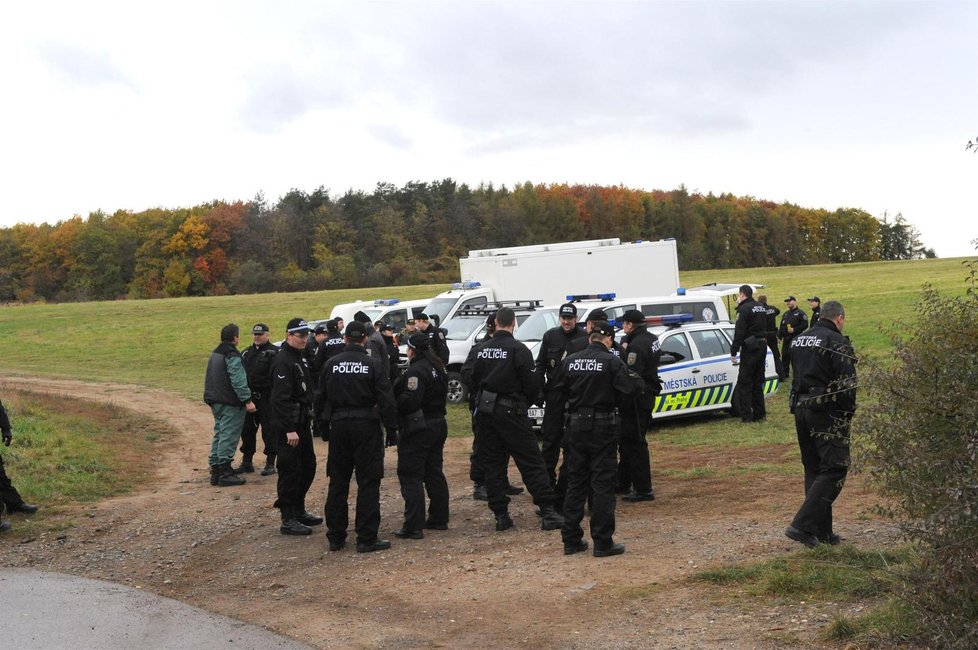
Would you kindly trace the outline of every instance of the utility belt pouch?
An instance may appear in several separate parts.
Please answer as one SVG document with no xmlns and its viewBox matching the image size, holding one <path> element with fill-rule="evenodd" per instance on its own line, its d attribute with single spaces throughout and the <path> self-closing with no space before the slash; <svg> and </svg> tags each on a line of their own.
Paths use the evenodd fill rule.
<svg viewBox="0 0 978 650">
<path fill-rule="evenodd" d="M 748 351 L 759 351 L 767 346 L 766 340 L 762 337 L 752 336 L 745 337 L 744 346 Z"/>
<path fill-rule="evenodd" d="M 416 433 L 427 428 L 427 424 L 422 409 L 416 411 L 400 417 L 399 425 L 399 433 L 403 435 Z"/>
<path fill-rule="evenodd" d="M 568 427 L 574 431 L 589 432 L 594 429 L 595 412 L 593 408 L 582 408 L 568 415 Z"/>
<path fill-rule="evenodd" d="M 482 390 L 478 397 L 476 408 L 477 412 L 492 416 L 495 410 L 498 397 L 498 393 L 486 390 Z"/>
</svg>

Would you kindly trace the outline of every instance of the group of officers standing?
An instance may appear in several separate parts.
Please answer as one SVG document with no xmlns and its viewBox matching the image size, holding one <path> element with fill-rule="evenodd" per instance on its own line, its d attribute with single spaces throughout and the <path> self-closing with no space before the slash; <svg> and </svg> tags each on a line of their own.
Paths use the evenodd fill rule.
<svg viewBox="0 0 978 650">
<path fill-rule="evenodd" d="M 326 536 L 331 551 L 344 549 L 349 525 L 348 489 L 355 472 L 358 487 L 355 524 L 358 553 L 390 548 L 390 542 L 379 538 L 379 495 L 386 447 L 398 447 L 397 472 L 405 505 L 403 524 L 394 534 L 400 538 L 422 539 L 424 530 L 445 530 L 449 522 L 449 492 L 443 469 L 446 422 L 447 374 L 442 354 L 445 333 L 422 316 L 423 325 L 407 339 L 409 366 L 399 377 L 381 351 L 386 345 L 364 314 L 349 323 L 327 321 L 323 338 L 311 342 L 312 328 L 300 318 L 289 320 L 281 350 L 268 342 L 268 327 L 259 323 L 253 327 L 254 344 L 238 355 L 238 326 L 231 324 L 222 329 L 222 343 L 212 352 L 205 381 L 205 398 L 216 418 L 210 462 L 212 485 L 236 485 L 245 482 L 238 474 L 253 471 L 256 428 L 261 427 L 267 460 L 263 475 L 278 474 L 276 507 L 281 511 L 283 535 L 307 535 L 325 519 L 306 510 L 306 495 L 317 471 L 313 432 L 330 442 L 327 461 Z M 516 312 L 505 306 L 488 315 L 489 336 L 472 348 L 460 374 L 470 393 L 473 433 L 472 478 L 483 485 L 497 532 L 514 527 L 509 511 L 508 463 L 512 457 L 534 502 L 544 530 L 561 530 L 565 555 L 588 550 L 581 524 L 588 503 L 594 557 L 623 554 L 625 546 L 614 542 L 616 492 L 628 503 L 655 500 L 646 435 L 661 382 L 658 375 L 660 344 L 641 311 L 629 310 L 621 316 L 624 341 L 616 343 L 615 330 L 601 309 L 591 310 L 584 328 L 577 326 L 577 306 L 568 302 L 559 308 L 560 324 L 545 333 L 537 359 L 514 336 Z M 855 407 L 853 355 L 840 333 L 845 314 L 838 302 L 827 303 L 825 314 L 802 339 L 808 323 L 791 299 L 781 327 L 787 332 L 784 378 L 794 365 L 792 403 L 806 477 L 806 501 L 786 535 L 808 545 L 838 542 L 831 525 L 831 504 L 839 493 L 848 463 L 848 422 Z M 735 405 L 745 422 L 764 419 L 763 376 L 770 331 L 768 307 L 753 300 L 751 286 L 742 286 L 731 356 L 741 356 Z M 531 428 L 527 407 L 546 404 L 541 446 Z M 245 458 L 239 468 L 230 467 L 239 436 Z M 834 350 L 828 357 L 815 356 L 823 348 Z"/>
</svg>

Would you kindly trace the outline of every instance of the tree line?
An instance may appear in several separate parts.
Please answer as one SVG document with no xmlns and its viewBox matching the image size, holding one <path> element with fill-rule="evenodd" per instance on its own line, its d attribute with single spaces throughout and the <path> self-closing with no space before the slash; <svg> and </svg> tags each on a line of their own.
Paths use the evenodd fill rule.
<svg viewBox="0 0 978 650">
<path fill-rule="evenodd" d="M 433 182 L 410 182 L 400 188 L 382 182 L 371 193 L 351 190 L 336 198 L 322 187 L 309 193 L 294 188 L 271 206 L 260 193 L 252 201 L 216 201 L 188 208 L 90 213 L 53 224 L 20 224 L 0 230 L 0 297 L 5 301 L 61 301 L 213 295 L 449 282 L 458 280 L 458 259 L 474 249 L 616 237 L 624 241 L 676 238 L 681 270 L 815 264 L 934 257 L 933 251 L 922 246 L 918 231 L 901 216 L 877 218 L 857 208 L 815 209 L 745 197 L 691 193 L 683 186 L 671 191 L 645 191 L 618 186 L 521 184 L 510 188 L 484 184 L 474 188 L 449 179 Z"/>
</svg>

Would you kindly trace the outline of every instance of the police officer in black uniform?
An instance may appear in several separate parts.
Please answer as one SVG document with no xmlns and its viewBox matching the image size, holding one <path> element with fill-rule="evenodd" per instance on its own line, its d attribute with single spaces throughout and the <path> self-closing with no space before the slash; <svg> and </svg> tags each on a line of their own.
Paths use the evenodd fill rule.
<svg viewBox="0 0 978 650">
<path fill-rule="evenodd" d="M 323 519 L 308 512 L 305 506 L 306 495 L 315 477 L 317 462 L 312 440 L 312 379 L 305 350 L 310 331 L 307 322 L 300 318 L 293 318 L 287 324 L 285 341 L 273 360 L 271 370 L 270 427 L 276 438 L 278 471 L 276 507 L 280 509 L 282 522 L 280 532 L 285 535 L 308 535 L 312 533 L 310 526 L 322 524 Z"/>
<path fill-rule="evenodd" d="M 765 419 L 766 415 L 764 396 L 765 363 L 767 344 L 765 336 L 767 324 L 765 307 L 753 299 L 753 290 L 751 286 L 744 284 L 739 289 L 738 317 L 735 326 L 734 338 L 731 347 L 731 357 L 735 357 L 740 353 L 739 371 L 733 398 L 737 401 L 737 410 L 742 422 L 756 422 Z"/>
<path fill-rule="evenodd" d="M 591 322 L 590 343 L 583 351 L 574 353 L 563 360 L 554 377 L 552 391 L 566 403 L 566 433 L 565 462 L 568 484 L 564 507 L 565 520 L 562 530 L 564 553 L 568 555 L 586 550 L 589 546 L 583 539 L 582 522 L 585 502 L 590 495 L 590 530 L 594 545 L 593 556 L 604 557 L 624 553 L 624 545 L 614 543 L 615 514 L 616 456 L 619 434 L 617 407 L 623 396 L 636 396 L 644 390 L 646 384 L 639 375 L 630 372 L 624 362 L 609 351 L 615 335 L 614 327 L 603 321 Z"/>
<path fill-rule="evenodd" d="M 644 380 L 645 387 L 635 398 L 623 404 L 621 409 L 620 456 L 617 490 L 623 493 L 622 500 L 628 502 L 654 501 L 655 497 L 652 482 L 650 457 L 646 437 L 656 396 L 661 392 L 661 384 L 658 374 L 658 367 L 661 356 L 660 343 L 656 335 L 648 331 L 645 316 L 641 311 L 633 309 L 625 312 L 621 318 L 626 335 L 623 344 L 626 366 Z"/>
<path fill-rule="evenodd" d="M 440 359 L 431 352 L 428 337 L 418 331 L 407 340 L 409 367 L 395 383 L 394 390 L 398 413 L 398 453 L 397 472 L 405 505 L 403 526 L 393 534 L 400 538 L 423 539 L 422 528 L 444 530 L 448 528 L 449 512 L 449 491 L 443 468 L 443 453 L 448 430 L 445 417 L 447 397 L 447 372 Z M 430 498 L 427 519 L 425 515 L 425 490 Z"/>
<path fill-rule="evenodd" d="M 797 305 L 795 296 L 790 296 L 784 301 L 788 307 L 782 316 L 778 336 L 782 341 L 781 353 L 782 363 L 782 373 L 779 377 L 780 381 L 784 381 L 789 378 L 791 369 L 790 354 L 790 348 L 792 340 L 808 328 L 808 319 L 805 313 Z"/>
<path fill-rule="evenodd" d="M 539 507 L 544 531 L 561 528 L 564 519 L 555 511 L 555 497 L 527 415 L 527 407 L 536 399 L 540 389 L 532 355 L 524 345 L 513 337 L 516 321 L 512 308 L 503 307 L 496 312 L 496 333 L 476 354 L 473 363 L 462 370 L 462 380 L 475 394 L 475 433 L 479 438 L 477 446 L 477 461 L 485 472 L 489 506 L 496 518 L 496 531 L 504 531 L 514 526 L 508 512 L 507 479 L 507 452 L 513 457 L 535 504 Z"/>
<path fill-rule="evenodd" d="M 276 441 L 270 431 L 269 420 L 271 389 L 271 364 L 280 349 L 269 341 L 269 327 L 263 323 L 253 325 L 253 343 L 241 352 L 242 362 L 246 372 L 249 386 L 252 392 L 252 400 L 257 409 L 254 413 L 246 413 L 245 421 L 241 433 L 241 445 L 242 461 L 235 473 L 254 473 L 253 457 L 256 451 L 257 431 L 260 426 L 266 462 L 260 475 L 267 476 L 275 473 L 276 451 Z"/>
<path fill-rule="evenodd" d="M 381 330 L 387 349 L 389 360 L 389 365 L 390 379 L 392 383 L 400 376 L 401 370 L 399 366 L 401 357 L 398 342 L 394 333 L 394 326 L 389 324 L 384 324 Z"/>
<path fill-rule="evenodd" d="M 548 330 L 543 336 L 536 360 L 536 370 L 543 384 L 543 392 L 546 408 L 542 425 L 542 453 L 552 487 L 556 487 L 556 470 L 562 444 L 564 417 L 564 403 L 557 394 L 552 394 L 551 382 L 561 362 L 567 355 L 569 349 L 576 340 L 587 341 L 587 335 L 577 324 L 577 307 L 572 303 L 565 303 L 558 309 L 559 325 Z M 558 507 L 562 507 L 562 502 L 558 502 Z"/>
<path fill-rule="evenodd" d="M 330 443 L 327 464 L 329 483 L 326 504 L 327 540 L 331 551 L 340 551 L 345 545 L 349 523 L 348 500 L 350 482 L 356 470 L 357 489 L 355 525 L 358 552 L 364 553 L 390 548 L 390 542 L 378 538 L 380 519 L 380 484 L 383 476 L 385 439 L 381 426 L 381 420 L 387 430 L 386 444 L 391 447 L 397 443 L 397 411 L 387 370 L 379 359 L 367 354 L 365 346 L 370 322 L 352 321 L 345 329 L 346 346 L 344 351 L 332 357 L 323 369 L 323 382 L 329 421 L 328 435 Z"/>
<path fill-rule="evenodd" d="M 439 327 L 437 323 L 436 316 L 430 318 L 427 314 L 422 313 L 416 318 L 418 329 L 429 337 L 430 341 L 430 349 L 442 360 L 443 364 L 448 364 L 450 357 L 450 352 L 448 348 L 444 330 Z"/>
<path fill-rule="evenodd" d="M 38 512 L 38 505 L 26 503 L 18 491 L 13 485 L 5 470 L 2 456 L 0 456 L 0 516 L 4 510 L 8 512 L 19 512 L 31 514 Z M 9 447 L 13 439 L 12 427 L 5 406 L 0 401 L 0 433 L 3 445 Z M 0 517 L 0 532 L 9 530 L 11 526 L 9 522 L 3 522 Z"/>
<path fill-rule="evenodd" d="M 821 310 L 820 319 L 807 331 L 796 337 L 792 343 L 791 356 L 795 370 L 791 399 L 805 477 L 805 500 L 786 532 L 786 536 L 811 548 L 820 543 L 838 544 L 842 539 L 833 532 L 832 506 L 842 489 L 847 474 L 850 458 L 849 431 L 851 419 L 856 409 L 856 383 L 855 354 L 848 338 L 841 334 L 845 324 L 845 310 L 839 302 L 829 300 Z"/>
<path fill-rule="evenodd" d="M 364 327 L 367 338 L 364 346 L 367 354 L 381 361 L 384 372 L 390 377 L 390 359 L 387 349 L 387 345 L 379 331 L 373 326 L 368 315 L 359 310 L 354 316 L 354 322 L 360 322 Z"/>
<path fill-rule="evenodd" d="M 810 327 L 814 327 L 820 318 L 820 298 L 817 296 L 813 296 L 808 299 L 812 312 L 810 320 Z"/>
<path fill-rule="evenodd" d="M 772 305 L 768 305 L 767 296 L 762 294 L 757 297 L 757 302 L 765 307 L 766 327 L 765 338 L 768 348 L 771 350 L 775 364 L 775 368 L 779 378 L 784 374 L 781 356 L 778 345 L 778 330 L 776 318 L 780 313 L 780 309 Z"/>
</svg>

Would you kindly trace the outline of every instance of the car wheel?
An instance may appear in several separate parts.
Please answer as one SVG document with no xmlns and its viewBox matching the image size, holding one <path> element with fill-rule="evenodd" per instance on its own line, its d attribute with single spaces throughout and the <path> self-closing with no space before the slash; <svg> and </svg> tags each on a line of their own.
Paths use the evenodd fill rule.
<svg viewBox="0 0 978 650">
<path fill-rule="evenodd" d="M 464 385 L 458 372 L 448 371 L 448 393 L 447 398 L 449 403 L 456 404 L 461 404 L 466 402 L 468 398 L 468 388 Z"/>
</svg>

